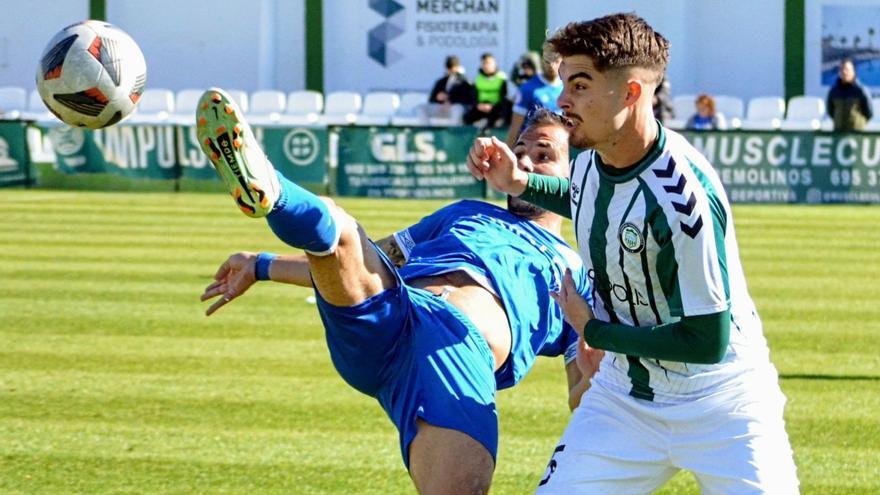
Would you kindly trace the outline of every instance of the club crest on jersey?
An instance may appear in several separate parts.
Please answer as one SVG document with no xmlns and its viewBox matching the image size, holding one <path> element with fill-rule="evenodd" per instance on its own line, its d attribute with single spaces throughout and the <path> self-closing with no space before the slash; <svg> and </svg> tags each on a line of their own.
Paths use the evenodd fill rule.
<svg viewBox="0 0 880 495">
<path fill-rule="evenodd" d="M 627 222 L 622 225 L 619 230 L 618 233 L 620 245 L 627 251 L 631 253 L 639 253 L 645 248 L 645 240 L 640 230 L 634 224 Z"/>
</svg>

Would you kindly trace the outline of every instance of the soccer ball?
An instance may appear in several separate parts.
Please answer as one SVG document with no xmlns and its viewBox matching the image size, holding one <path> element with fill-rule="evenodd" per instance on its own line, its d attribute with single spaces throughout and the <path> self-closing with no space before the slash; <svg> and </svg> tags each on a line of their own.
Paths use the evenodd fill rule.
<svg viewBox="0 0 880 495">
<path fill-rule="evenodd" d="M 37 89 L 43 101 L 51 112 L 64 122 L 72 126 L 96 129 L 116 124 L 130 114 L 135 108 L 146 83 L 146 64 L 141 50 L 132 38 L 122 30 L 104 21 L 88 20 L 65 27 L 49 41 L 41 57 L 36 76 Z"/>
</svg>

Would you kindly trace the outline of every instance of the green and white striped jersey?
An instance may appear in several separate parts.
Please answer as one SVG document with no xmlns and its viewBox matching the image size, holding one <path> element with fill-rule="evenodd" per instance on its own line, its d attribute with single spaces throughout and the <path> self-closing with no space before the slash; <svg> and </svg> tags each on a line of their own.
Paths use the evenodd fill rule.
<svg viewBox="0 0 880 495">
<path fill-rule="evenodd" d="M 754 371 L 770 369 L 769 354 L 759 318 L 748 292 L 739 258 L 730 206 L 718 176 L 706 159 L 681 136 L 660 126 L 660 133 L 654 146 L 642 160 L 622 175 L 614 175 L 595 151 L 584 151 L 573 163 L 570 185 L 571 209 L 578 246 L 593 285 L 594 297 L 593 309 L 597 320 L 639 327 L 676 322 L 682 317 L 712 314 L 730 310 L 730 338 L 725 356 L 719 364 L 707 365 L 649 359 L 608 352 L 593 381 L 640 398 L 666 403 L 689 401 L 741 383 Z"/>
</svg>

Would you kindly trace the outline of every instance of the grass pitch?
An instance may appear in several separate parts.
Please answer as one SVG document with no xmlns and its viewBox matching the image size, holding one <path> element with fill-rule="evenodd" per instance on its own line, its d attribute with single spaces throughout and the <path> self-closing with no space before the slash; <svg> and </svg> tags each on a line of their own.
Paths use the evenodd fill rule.
<svg viewBox="0 0 880 495">
<path fill-rule="evenodd" d="M 383 494 L 413 492 L 398 453 L 396 433 L 374 401 L 348 388 L 332 369 L 316 309 L 307 302 L 308 290 L 265 282 L 209 319 L 197 298 L 221 261 L 234 250 L 286 251 L 261 221 L 249 220 L 236 211 L 229 197 L 220 194 L 114 193 L 3 190 L 0 223 L 0 493 L 228 493 Z M 786 416 L 804 494 L 880 493 L 880 305 L 880 207 L 737 206 L 735 212 L 741 255 L 788 402 Z M 568 419 L 564 374 L 560 360 L 543 359 L 520 386 L 500 393 L 501 441 L 493 494 L 531 493 Z M 374 237 L 387 235 L 437 208 L 442 202 L 340 199 Z M 665 486 L 660 493 L 698 493 L 693 477 L 682 473 Z"/>
</svg>

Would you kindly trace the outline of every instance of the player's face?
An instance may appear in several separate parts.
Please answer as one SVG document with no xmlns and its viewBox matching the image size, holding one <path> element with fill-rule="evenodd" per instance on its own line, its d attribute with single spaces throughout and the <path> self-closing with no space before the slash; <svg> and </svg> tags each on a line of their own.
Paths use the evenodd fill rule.
<svg viewBox="0 0 880 495">
<path fill-rule="evenodd" d="M 537 125 L 529 128 L 522 134 L 514 147 L 513 151 L 517 159 L 519 168 L 526 171 L 546 175 L 564 177 L 568 176 L 568 133 L 564 127 L 557 125 Z M 508 211 L 522 217 L 532 219 L 544 214 L 545 210 L 525 201 L 515 197 L 508 196 Z"/>
<path fill-rule="evenodd" d="M 518 167 L 522 170 L 539 174 L 564 177 L 568 175 L 568 133 L 564 127 L 556 125 L 539 125 L 528 128 L 520 137 L 514 147 L 513 151 L 518 161 Z"/>
<path fill-rule="evenodd" d="M 846 83 L 851 83 L 855 78 L 855 70 L 853 64 L 848 61 L 840 65 L 839 70 L 839 76 L 842 81 Z"/>
<path fill-rule="evenodd" d="M 590 57 L 583 55 L 564 57 L 559 72 L 564 87 L 557 103 L 569 120 L 570 144 L 580 148 L 593 148 L 611 142 L 616 132 L 622 127 L 626 119 L 627 80 L 620 72 L 611 70 L 604 72 L 597 71 Z"/>
</svg>

